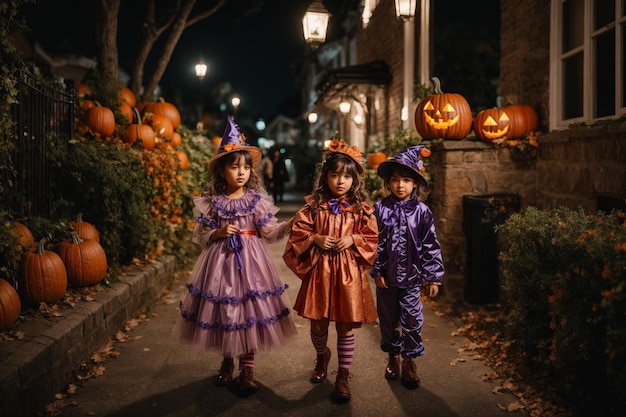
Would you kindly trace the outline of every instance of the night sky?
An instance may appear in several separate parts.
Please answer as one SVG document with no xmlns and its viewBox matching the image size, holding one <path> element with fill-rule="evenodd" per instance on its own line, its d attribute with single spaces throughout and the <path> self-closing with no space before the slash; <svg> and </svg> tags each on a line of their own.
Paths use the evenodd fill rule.
<svg viewBox="0 0 626 417">
<path fill-rule="evenodd" d="M 200 89 L 206 93 L 221 82 L 230 82 L 235 93 L 242 97 L 240 110 L 263 116 L 275 113 L 278 107 L 298 91 L 292 65 L 310 49 L 303 38 L 301 19 L 311 0 L 229 0 L 225 7 L 207 19 L 185 30 L 161 82 L 165 90 L 179 90 L 187 100 L 197 100 L 200 96 Z M 93 0 L 77 2 L 72 0 L 42 0 L 36 5 L 24 10 L 33 35 L 51 53 L 75 53 L 91 57 L 95 56 L 93 23 L 95 19 Z M 136 50 L 141 14 L 131 8 L 144 3 L 136 0 L 123 0 L 120 14 L 118 39 L 120 66 L 129 73 Z M 201 57 L 210 65 L 202 86 L 194 74 L 194 66 Z M 251 4 L 262 4 L 257 13 L 245 14 Z"/>
</svg>

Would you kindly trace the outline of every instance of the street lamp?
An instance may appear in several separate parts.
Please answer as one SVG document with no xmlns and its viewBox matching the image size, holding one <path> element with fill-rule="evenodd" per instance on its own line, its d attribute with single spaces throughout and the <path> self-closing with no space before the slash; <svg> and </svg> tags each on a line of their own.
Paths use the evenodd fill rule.
<svg viewBox="0 0 626 417">
<path fill-rule="evenodd" d="M 205 60 L 200 59 L 194 68 L 196 76 L 201 80 L 203 80 L 206 75 L 208 68 L 207 64 L 203 61 Z"/>
<path fill-rule="evenodd" d="M 395 0 L 395 9 L 397 18 L 405 21 L 407 20 L 411 20 L 414 18 L 416 9 L 416 0 Z"/>
<path fill-rule="evenodd" d="M 324 7 L 321 1 L 315 0 L 310 5 L 305 13 L 302 21 L 304 37 L 307 43 L 311 45 L 312 49 L 317 49 L 321 44 L 325 42 L 330 14 Z"/>
<path fill-rule="evenodd" d="M 309 123 L 310 124 L 312 125 L 316 123 L 318 119 L 318 115 L 316 112 L 312 112 L 307 115 L 307 119 Z"/>
<path fill-rule="evenodd" d="M 342 139 L 346 140 L 347 132 L 347 116 L 351 109 L 351 103 L 348 99 L 344 97 L 339 104 L 339 110 L 341 114 L 342 130 L 340 133 L 342 137 Z"/>
<path fill-rule="evenodd" d="M 237 111 L 239 106 L 241 102 L 240 98 L 238 96 L 234 96 L 231 100 L 231 103 L 234 109 L 234 116 L 235 120 L 237 116 Z"/>
<path fill-rule="evenodd" d="M 403 128 L 408 128 L 410 124 L 409 112 L 409 108 L 413 95 L 414 73 L 415 64 L 414 59 L 414 36 L 415 30 L 413 21 L 416 9 L 416 0 L 395 0 L 395 9 L 397 18 L 404 22 L 404 85 L 403 106 L 401 112 L 401 119 L 403 124 Z"/>
<path fill-rule="evenodd" d="M 197 123 L 197 129 L 203 129 L 202 122 L 202 116 L 204 104 L 203 89 L 203 80 L 207 74 L 208 66 L 201 58 L 195 66 L 194 65 L 194 70 L 197 77 L 200 81 L 200 99 L 198 108 Z"/>
</svg>

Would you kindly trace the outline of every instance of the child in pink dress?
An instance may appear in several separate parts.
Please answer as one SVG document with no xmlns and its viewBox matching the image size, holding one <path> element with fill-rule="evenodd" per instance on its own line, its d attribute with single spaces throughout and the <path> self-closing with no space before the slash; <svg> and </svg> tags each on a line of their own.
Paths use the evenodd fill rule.
<svg viewBox="0 0 626 417">
<path fill-rule="evenodd" d="M 238 358 L 240 387 L 242 391 L 254 392 L 257 388 L 253 375 L 255 353 L 261 350 L 282 346 L 287 338 L 296 333 L 288 304 L 283 298 L 287 285 L 282 283 L 265 242 L 276 242 L 289 232 L 294 218 L 280 224 L 274 215 L 279 211 L 262 187 L 254 169 L 260 159 L 260 149 L 246 145 L 233 119 L 229 118 L 220 148 L 208 165 L 210 178 L 206 191 L 193 201 L 200 214 L 192 238 L 202 249 L 187 285 L 188 292 L 181 306 L 181 312 L 174 329 L 183 341 L 204 349 L 221 351 L 223 358 L 216 385 L 227 385 L 233 378 L 234 358 Z"/>
<path fill-rule="evenodd" d="M 378 168 L 378 174 L 391 194 L 374 205 L 375 213 L 378 220 L 379 234 L 378 253 L 373 267 L 370 272 L 376 283 L 377 305 L 381 335 L 381 349 L 390 355 L 384 376 L 388 379 L 397 379 L 400 375 L 400 355 L 402 359 L 402 382 L 409 387 L 417 387 L 420 382 L 415 366 L 414 359 L 424 354 L 424 346 L 421 334 L 423 315 L 421 296 L 421 286 L 429 284 L 429 297 L 435 297 L 443 280 L 444 272 L 440 246 L 435 229 L 433 213 L 424 202 L 428 184 L 421 172 L 423 165 L 422 158 L 431 154 L 423 145 L 407 147 L 391 158 L 381 163 Z"/>
<path fill-rule="evenodd" d="M 341 401 L 350 399 L 351 395 L 348 383 L 349 370 L 353 359 L 355 344 L 354 328 L 360 327 L 362 323 L 370 323 L 376 320 L 376 312 L 367 272 L 375 260 L 377 244 L 377 224 L 372 208 L 365 201 L 361 154 L 357 148 L 334 139 L 329 146 L 329 150 L 315 184 L 313 193 L 306 197 L 306 204 L 296 215 L 283 258 L 287 266 L 303 281 L 293 308 L 302 316 L 310 319 L 312 343 L 317 353 L 316 366 L 309 380 L 314 383 L 320 383 L 326 379 L 331 352 L 327 345 L 329 322 L 334 321 L 337 334 L 338 372 L 335 384 L 334 397 Z"/>
</svg>

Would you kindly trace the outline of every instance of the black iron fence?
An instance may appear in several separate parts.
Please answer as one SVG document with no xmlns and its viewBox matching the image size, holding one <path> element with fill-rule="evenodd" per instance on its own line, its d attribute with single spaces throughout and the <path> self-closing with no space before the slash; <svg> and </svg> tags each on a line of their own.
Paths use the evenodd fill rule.
<svg viewBox="0 0 626 417">
<path fill-rule="evenodd" d="M 49 140 L 54 137 L 71 139 L 74 129 L 74 112 L 76 95 L 73 80 L 54 83 L 39 81 L 24 72 L 19 78 L 18 89 L 18 101 L 13 107 L 13 115 L 16 125 L 15 147 L 12 158 L 13 172 L 6 174 L 11 178 L 4 178 L 10 184 L 8 199 L 9 208 L 19 217 L 31 216 L 49 218 L 51 208 L 49 167 L 45 156 Z"/>
</svg>

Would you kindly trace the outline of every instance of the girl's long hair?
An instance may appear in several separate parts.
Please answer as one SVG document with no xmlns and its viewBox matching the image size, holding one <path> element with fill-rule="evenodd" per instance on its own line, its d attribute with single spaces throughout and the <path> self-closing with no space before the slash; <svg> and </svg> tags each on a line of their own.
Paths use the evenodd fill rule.
<svg viewBox="0 0 626 417">
<path fill-rule="evenodd" d="M 333 197 L 328 186 L 327 179 L 328 174 L 332 172 L 345 172 L 351 175 L 353 179 L 353 183 L 351 188 L 346 194 L 346 199 L 360 212 L 362 203 L 366 201 L 367 196 L 362 175 L 360 175 L 356 162 L 351 158 L 338 152 L 334 152 L 329 154 L 322 163 L 314 183 L 314 188 L 311 195 L 313 199 L 313 205 L 312 210 L 318 211 L 321 205 Z"/>
<path fill-rule="evenodd" d="M 217 195 L 225 193 L 227 184 L 223 175 L 221 174 L 226 166 L 236 162 L 240 159 L 241 156 L 244 156 L 246 163 L 251 167 L 249 180 L 245 185 L 248 189 L 252 189 L 258 191 L 262 188 L 261 183 L 255 169 L 250 153 L 244 150 L 240 150 L 231 152 L 217 159 L 213 171 L 209 172 L 208 182 L 203 192 L 203 196 L 208 196 Z"/>
</svg>

